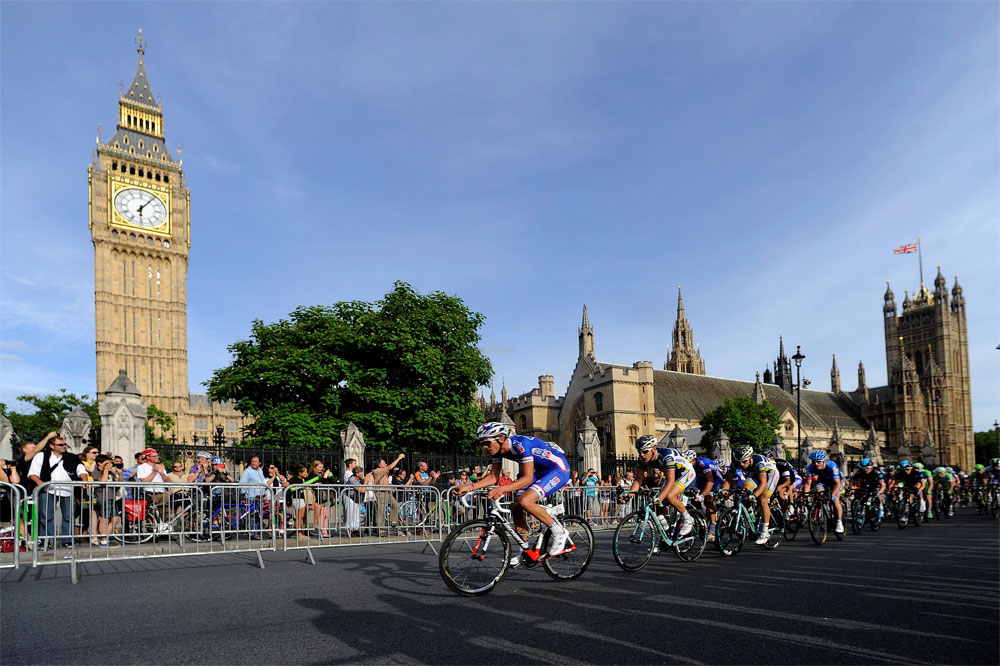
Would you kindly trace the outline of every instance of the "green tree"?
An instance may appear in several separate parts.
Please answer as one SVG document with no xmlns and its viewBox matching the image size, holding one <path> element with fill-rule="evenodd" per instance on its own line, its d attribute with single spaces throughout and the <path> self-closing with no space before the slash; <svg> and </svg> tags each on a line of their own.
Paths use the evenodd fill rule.
<svg viewBox="0 0 1000 666">
<path fill-rule="evenodd" d="M 147 415 L 145 425 L 145 439 L 148 444 L 166 444 L 170 441 L 168 437 L 169 433 L 174 427 L 174 420 L 172 416 L 161 410 L 154 404 L 150 404 L 147 408 Z"/>
<path fill-rule="evenodd" d="M 255 419 L 246 429 L 250 438 L 270 442 L 288 442 L 295 446 L 327 448 L 339 441 L 339 433 L 352 421 L 362 430 L 367 444 L 380 448 L 389 445 L 448 451 L 454 445 L 469 446 L 481 415 L 471 399 L 477 387 L 488 383 L 493 375 L 490 362 L 477 347 L 483 316 L 468 309 L 460 298 L 438 292 L 421 296 L 408 283 L 396 282 L 393 290 L 378 302 L 339 302 L 331 306 L 303 306 L 273 324 L 253 321 L 250 339 L 229 346 L 233 359 L 229 366 L 215 371 L 207 384 L 211 399 L 234 401 L 240 410 Z"/>
<path fill-rule="evenodd" d="M 0 403 L 0 412 L 10 420 L 14 432 L 20 441 L 37 441 L 43 438 L 47 433 L 61 430 L 63 420 L 73 409 L 80 407 L 92 420 L 92 430 L 90 441 L 99 441 L 101 425 L 98 404 L 86 395 L 80 396 L 61 388 L 57 393 L 32 395 L 18 395 L 17 400 L 32 407 L 24 412 L 9 411 L 6 404 Z"/>
<path fill-rule="evenodd" d="M 975 432 L 974 437 L 975 459 L 976 463 L 984 464 L 994 457 L 1000 457 L 1000 447 L 998 447 L 998 436 L 996 430 L 986 430 L 988 431 Z"/>
<path fill-rule="evenodd" d="M 781 425 L 780 414 L 766 400 L 759 404 L 748 398 L 727 398 L 723 404 L 705 415 L 700 422 L 702 428 L 708 430 L 702 441 L 711 442 L 721 430 L 726 433 L 733 445 L 749 444 L 758 452 L 769 445 L 773 439 L 777 428 Z"/>
</svg>

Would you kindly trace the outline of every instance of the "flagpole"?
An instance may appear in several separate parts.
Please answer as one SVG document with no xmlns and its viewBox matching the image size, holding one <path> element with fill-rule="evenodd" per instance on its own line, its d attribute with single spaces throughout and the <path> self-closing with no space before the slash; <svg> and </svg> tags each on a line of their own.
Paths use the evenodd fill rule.
<svg viewBox="0 0 1000 666">
<path fill-rule="evenodd" d="M 924 283 L 922 265 L 922 249 L 920 240 L 920 236 L 918 234 L 917 238 L 918 254 L 918 258 L 920 274 L 920 283 L 922 287 Z"/>
</svg>

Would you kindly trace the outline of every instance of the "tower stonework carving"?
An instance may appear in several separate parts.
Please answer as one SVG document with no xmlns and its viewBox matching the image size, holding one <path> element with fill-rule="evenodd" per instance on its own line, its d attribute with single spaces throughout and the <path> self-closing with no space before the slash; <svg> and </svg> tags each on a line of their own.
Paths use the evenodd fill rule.
<svg viewBox="0 0 1000 666">
<path fill-rule="evenodd" d="M 932 293 L 923 282 L 912 298 L 906 292 L 901 311 L 897 311 L 894 293 L 888 285 L 883 300 L 883 315 L 888 386 L 869 389 L 864 384 L 863 366 L 859 368 L 859 387 L 852 396 L 868 420 L 878 429 L 888 432 L 890 446 L 902 454 L 917 455 L 917 443 L 932 443 L 934 456 L 943 464 L 970 469 L 975 462 L 973 438 L 968 343 L 964 294 L 956 276 L 950 294 L 939 266 Z"/>
<path fill-rule="evenodd" d="M 93 162 L 88 166 L 89 224 L 94 250 L 95 294 L 96 388 L 99 401 L 106 399 L 105 391 L 124 370 L 146 402 L 173 416 L 178 440 L 202 435 L 208 437 L 216 424 L 224 425 L 227 435 L 237 436 L 240 414 L 230 405 L 211 402 L 189 394 L 187 354 L 187 274 L 190 244 L 190 197 L 180 159 L 166 146 L 163 108 L 147 77 L 144 60 L 146 43 L 140 30 L 137 42 L 138 61 L 132 83 L 119 94 L 116 130 L 105 142 L 99 135 Z"/>
<path fill-rule="evenodd" d="M 663 369 L 700 375 L 705 375 L 705 364 L 693 340 L 693 333 L 689 322 L 686 316 L 680 286 L 678 286 L 677 312 L 676 319 L 672 333 L 672 347 L 667 361 Z"/>
</svg>

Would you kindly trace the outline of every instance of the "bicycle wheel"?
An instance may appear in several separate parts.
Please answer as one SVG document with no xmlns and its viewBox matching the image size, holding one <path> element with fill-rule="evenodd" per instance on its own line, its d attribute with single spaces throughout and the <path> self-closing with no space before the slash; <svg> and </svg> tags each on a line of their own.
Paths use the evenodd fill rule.
<svg viewBox="0 0 1000 666">
<path fill-rule="evenodd" d="M 826 542 L 828 534 L 828 518 L 825 508 L 817 504 L 810 508 L 808 524 L 811 538 L 816 545 L 821 545 Z"/>
<path fill-rule="evenodd" d="M 721 555 L 728 557 L 736 555 L 742 547 L 746 536 L 745 528 L 740 519 L 738 507 L 733 507 L 722 513 L 717 521 L 716 545 Z"/>
<path fill-rule="evenodd" d="M 688 511 L 694 522 L 692 531 L 683 537 L 678 537 L 674 544 L 674 551 L 678 558 L 686 562 L 692 562 L 698 559 L 704 551 L 707 544 L 708 526 L 707 520 L 702 512 L 688 506 Z"/>
<path fill-rule="evenodd" d="M 154 537 L 156 530 L 156 524 L 152 517 L 147 513 L 145 518 L 137 521 L 125 520 L 118 524 L 111 536 L 117 541 L 126 545 L 134 545 L 147 542 Z"/>
<path fill-rule="evenodd" d="M 613 555 L 616 562 L 623 570 L 631 572 L 637 571 L 647 564 L 651 557 L 653 549 L 659 537 L 659 531 L 647 518 L 646 511 L 640 510 L 629 514 L 621 521 L 615 531 L 613 542 Z"/>
<path fill-rule="evenodd" d="M 926 509 L 921 509 L 920 507 L 919 500 L 911 505 L 911 509 L 912 515 L 911 519 L 914 527 L 920 527 L 924 520 Z"/>
<path fill-rule="evenodd" d="M 877 532 L 881 525 L 882 520 L 879 516 L 880 504 L 874 501 L 870 501 L 867 506 L 868 517 L 867 520 L 869 528 L 872 532 Z"/>
<path fill-rule="evenodd" d="M 851 529 L 854 534 L 858 534 L 862 532 L 866 519 L 866 504 L 859 499 L 856 499 L 852 501 L 850 508 L 851 514 Z"/>
<path fill-rule="evenodd" d="M 594 543 L 593 531 L 584 518 L 577 516 L 563 516 L 560 522 L 570 535 L 566 543 L 567 552 L 544 560 L 542 563 L 545 570 L 553 579 L 565 581 L 573 580 L 579 577 L 588 567 L 593 555 Z M 547 530 L 542 542 L 542 552 L 547 553 L 551 536 L 551 531 Z"/>
<path fill-rule="evenodd" d="M 901 530 L 906 528 L 909 522 L 910 514 L 910 507 L 905 499 L 897 499 L 895 511 L 897 526 Z"/>
<path fill-rule="evenodd" d="M 764 544 L 764 548 L 772 550 L 776 548 L 780 543 L 784 536 L 786 527 L 786 521 L 779 503 L 775 502 L 770 505 L 769 540 Z"/>
<path fill-rule="evenodd" d="M 399 513 L 399 522 L 401 526 L 414 527 L 421 525 L 426 518 L 426 512 L 422 505 L 417 500 L 410 500 L 400 504 Z"/>
<path fill-rule="evenodd" d="M 485 520 L 472 520 L 455 527 L 442 544 L 439 559 L 439 569 L 443 580 L 451 590 L 462 596 L 479 596 L 490 592 L 502 579 L 510 567 L 511 548 L 509 538 L 505 531 Z"/>
<path fill-rule="evenodd" d="M 790 508 L 795 511 L 785 520 L 785 531 L 783 535 L 784 539 L 790 541 L 794 540 L 801 525 L 800 516 L 802 516 L 804 510 L 801 505 L 792 505 Z"/>
</svg>

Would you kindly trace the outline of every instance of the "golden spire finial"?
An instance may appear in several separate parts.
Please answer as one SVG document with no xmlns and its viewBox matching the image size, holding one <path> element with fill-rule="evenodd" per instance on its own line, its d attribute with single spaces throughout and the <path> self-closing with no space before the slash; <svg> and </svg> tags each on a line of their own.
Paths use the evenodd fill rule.
<svg viewBox="0 0 1000 666">
<path fill-rule="evenodd" d="M 137 45 L 137 52 L 141 57 L 144 53 L 146 43 L 143 37 L 143 32 L 141 28 L 138 31 L 138 36 L 135 41 Z"/>
</svg>

